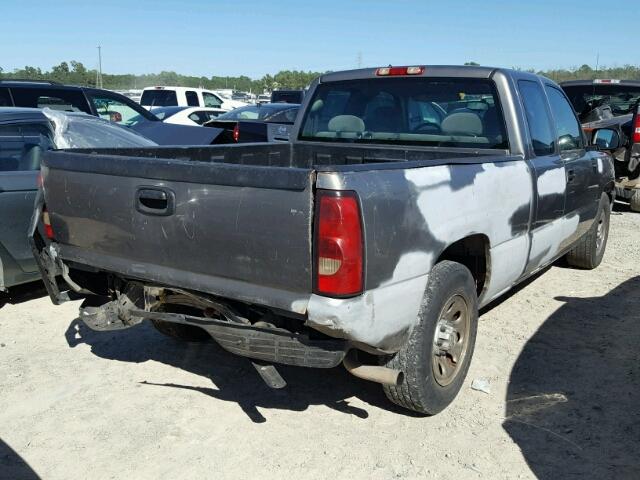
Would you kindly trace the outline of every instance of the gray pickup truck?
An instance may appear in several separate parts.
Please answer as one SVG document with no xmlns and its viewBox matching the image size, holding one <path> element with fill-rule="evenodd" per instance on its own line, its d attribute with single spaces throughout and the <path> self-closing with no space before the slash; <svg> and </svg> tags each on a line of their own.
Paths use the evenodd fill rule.
<svg viewBox="0 0 640 480">
<path fill-rule="evenodd" d="M 548 79 L 522 72 L 482 67 L 415 66 L 357 70 L 325 74 L 312 84 L 293 128 L 290 142 L 207 147 L 122 149 L 47 152 L 42 167 L 43 184 L 31 226 L 32 246 L 54 303 L 60 303 L 72 294 L 86 297 L 80 313 L 87 325 L 98 330 L 127 328 L 148 318 L 162 333 L 188 341 L 211 337 L 227 350 L 250 358 L 264 379 L 275 388 L 285 384 L 273 364 L 328 368 L 343 363 L 352 374 L 381 383 L 390 401 L 418 412 L 435 415 L 452 401 L 463 384 L 474 349 L 479 309 L 564 255 L 571 266 L 590 269 L 599 265 L 606 247 L 614 181 L 611 155 L 586 145 L 578 118 L 561 89 Z M 61 274 L 70 290 L 60 291 L 53 280 Z"/>
</svg>

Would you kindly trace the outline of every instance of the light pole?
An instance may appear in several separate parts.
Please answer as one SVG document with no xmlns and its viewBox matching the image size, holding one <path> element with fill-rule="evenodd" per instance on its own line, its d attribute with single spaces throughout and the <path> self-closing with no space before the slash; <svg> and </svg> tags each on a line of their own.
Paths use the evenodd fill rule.
<svg viewBox="0 0 640 480">
<path fill-rule="evenodd" d="M 96 87 L 99 88 L 103 88 L 102 72 L 101 63 L 101 46 L 97 46 L 98 52 L 98 69 L 96 79 Z"/>
</svg>

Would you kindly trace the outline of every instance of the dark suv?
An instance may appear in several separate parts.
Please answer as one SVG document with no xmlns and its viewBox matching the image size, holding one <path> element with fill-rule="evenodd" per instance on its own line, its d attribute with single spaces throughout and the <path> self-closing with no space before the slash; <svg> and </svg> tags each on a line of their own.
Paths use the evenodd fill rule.
<svg viewBox="0 0 640 480">
<path fill-rule="evenodd" d="M 50 108 L 56 110 L 87 113 L 129 127 L 160 145 L 195 145 L 210 144 L 215 137 L 211 132 L 199 127 L 165 124 L 154 115 L 130 99 L 118 93 L 102 89 L 62 85 L 55 82 L 23 80 L 0 80 L 0 107 L 15 107 Z"/>
</svg>

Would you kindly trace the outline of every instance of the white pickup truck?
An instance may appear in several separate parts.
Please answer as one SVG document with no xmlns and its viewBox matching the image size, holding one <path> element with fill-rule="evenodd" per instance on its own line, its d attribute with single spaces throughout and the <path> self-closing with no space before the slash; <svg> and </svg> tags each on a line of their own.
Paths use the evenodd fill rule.
<svg viewBox="0 0 640 480">
<path fill-rule="evenodd" d="M 184 106 L 218 108 L 227 111 L 248 105 L 246 103 L 228 98 L 216 92 L 207 89 L 175 86 L 155 86 L 145 88 L 142 93 L 140 104 L 147 109 L 151 109 L 155 107 Z"/>
</svg>

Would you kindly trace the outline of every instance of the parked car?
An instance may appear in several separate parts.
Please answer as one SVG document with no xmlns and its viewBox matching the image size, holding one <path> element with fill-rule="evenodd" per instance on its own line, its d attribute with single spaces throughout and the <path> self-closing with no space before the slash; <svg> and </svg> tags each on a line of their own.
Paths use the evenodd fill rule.
<svg viewBox="0 0 640 480">
<path fill-rule="evenodd" d="M 217 108 L 193 107 L 185 107 L 175 106 L 173 107 L 158 107 L 151 109 L 151 112 L 164 122 L 168 123 L 193 126 L 202 125 L 207 122 L 216 119 L 227 111 Z"/>
<path fill-rule="evenodd" d="M 305 90 L 276 90 L 272 92 L 270 101 L 273 103 L 286 103 L 301 104 L 304 98 Z"/>
<path fill-rule="evenodd" d="M 125 329 L 148 318 L 161 333 L 185 340 L 210 336 L 230 352 L 252 358 L 260 375 L 274 388 L 286 384 L 273 364 L 326 368 L 343 363 L 351 373 L 382 384 L 390 401 L 417 412 L 435 414 L 447 406 L 462 387 L 474 350 L 479 309 L 561 257 L 574 267 L 592 269 L 600 263 L 606 247 L 614 182 L 611 156 L 587 145 L 576 115 L 561 88 L 548 79 L 524 72 L 483 67 L 411 66 L 329 73 L 314 82 L 293 128 L 290 142 L 179 149 L 154 148 L 96 153 L 47 152 L 42 186 L 31 229 L 38 262 L 46 278 L 68 271 L 69 289 L 86 297 L 79 315 L 93 330 Z M 486 110 L 450 109 L 449 105 L 472 95 L 485 100 Z M 53 302 L 63 301 L 64 295 L 50 280 L 47 285 Z M 449 113 L 433 122 L 433 102 Z"/>
<path fill-rule="evenodd" d="M 140 103 L 143 107 L 150 109 L 154 107 L 177 106 L 190 106 L 197 107 L 218 108 L 227 111 L 244 106 L 247 103 L 227 98 L 218 93 L 207 89 L 171 86 L 156 86 L 144 88 L 141 98 Z"/>
<path fill-rule="evenodd" d="M 602 80 L 565 82 L 561 84 L 583 123 L 583 128 L 594 144 L 614 150 L 616 185 L 616 198 L 630 203 L 630 207 L 633 211 L 640 212 L 640 81 L 606 79 Z"/>
<path fill-rule="evenodd" d="M 99 117 L 129 128 L 162 145 L 209 145 L 217 136 L 216 132 L 186 126 L 165 124 L 151 113 L 132 100 L 120 94 L 106 90 L 86 87 L 68 86 L 46 81 L 30 81 L 0 80 L 0 107 L 14 106 L 18 107 L 45 108 L 69 112 L 82 112 Z"/>
<path fill-rule="evenodd" d="M 21 299 L 34 290 L 32 283 L 41 278 L 27 239 L 27 232 L 33 209 L 41 158 L 44 151 L 54 148 L 97 147 L 149 147 L 157 144 L 130 130 L 101 119 L 81 113 L 69 114 L 58 111 L 11 107 L 0 109 L 0 216 L 2 227 L 0 231 L 0 305 Z"/>
<path fill-rule="evenodd" d="M 265 142 L 276 141 L 288 141 L 290 130 L 296 118 L 300 105 L 296 104 L 281 103 L 277 104 L 258 104 L 242 107 L 226 113 L 206 123 L 205 126 L 223 129 L 215 142 L 216 144 Z"/>
</svg>

